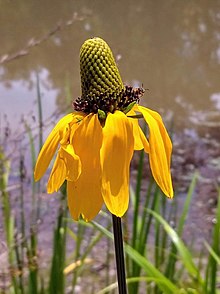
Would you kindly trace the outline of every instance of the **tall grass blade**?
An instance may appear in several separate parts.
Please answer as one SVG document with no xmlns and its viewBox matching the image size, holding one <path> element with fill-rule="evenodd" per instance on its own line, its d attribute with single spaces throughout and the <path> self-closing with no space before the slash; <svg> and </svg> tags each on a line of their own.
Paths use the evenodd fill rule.
<svg viewBox="0 0 220 294">
<path fill-rule="evenodd" d="M 160 280 L 155 278 L 142 276 L 140 277 L 136 277 L 128 278 L 127 277 L 126 282 L 128 285 L 132 283 L 137 283 L 144 282 L 151 283 L 149 282 L 157 283 L 161 282 Z M 117 283 L 112 283 L 112 284 L 108 286 L 101 290 L 97 293 L 95 294 L 104 294 L 109 293 L 117 288 Z"/>
<path fill-rule="evenodd" d="M 137 249 L 136 249 L 140 254 L 144 256 L 145 254 L 146 249 L 147 245 L 147 241 L 150 234 L 150 229 L 152 222 L 152 218 L 153 218 L 151 214 L 147 213 L 147 208 L 150 206 L 152 210 L 154 210 L 159 196 L 159 191 L 157 186 L 155 186 L 155 183 L 152 178 L 151 181 L 148 187 L 147 193 L 145 201 L 142 215 L 140 217 L 140 228 L 138 231 L 138 238 Z M 132 277 L 139 276 L 141 272 L 141 266 L 133 260 L 132 267 Z M 138 283 L 134 283 L 129 286 L 130 291 L 137 294 L 139 285 Z M 150 202 L 150 197 L 152 200 L 151 204 Z"/>
<path fill-rule="evenodd" d="M 220 265 L 220 255 L 217 254 L 210 245 L 206 242 L 204 242 L 205 246 L 209 252 L 212 257 L 214 258 L 218 265 Z"/>
<path fill-rule="evenodd" d="M 33 294 L 38 294 L 38 288 L 39 290 L 38 283 L 38 273 L 37 254 L 37 230 L 35 231 L 36 230 L 32 227 L 30 230 L 30 244 L 27 249 L 28 266 L 29 272 L 29 292 Z"/>
<path fill-rule="evenodd" d="M 134 207 L 133 222 L 132 231 L 131 246 L 137 250 L 140 245 L 139 242 L 140 223 L 139 213 L 140 205 L 141 187 L 143 171 L 144 157 L 144 151 L 142 150 L 140 154 L 137 172 L 136 182 L 136 186 L 134 198 Z M 139 269 L 138 270 L 138 265 L 132 260 L 126 259 L 126 261 L 128 272 L 128 276 L 134 276 L 135 274 Z M 132 284 L 130 285 L 129 286 L 129 292 L 134 293 L 138 290 L 137 289 L 133 289 L 138 287 L 138 285 Z"/>
<path fill-rule="evenodd" d="M 43 145 L 43 119 L 42 102 L 41 96 L 40 83 L 39 75 L 40 74 L 36 73 L 36 79 L 37 93 L 37 97 L 38 113 L 39 129 L 39 151 Z"/>
<path fill-rule="evenodd" d="M 37 95 L 38 115 L 39 133 L 39 149 L 40 151 L 43 145 L 43 120 L 42 103 L 40 87 L 40 82 L 38 73 L 36 73 L 36 77 Z M 37 219 L 39 219 L 40 215 L 41 201 L 41 197 L 38 197 L 37 206 L 37 210 L 36 215 L 37 213 Z M 40 195 L 40 179 L 37 184 L 37 194 Z"/>
<path fill-rule="evenodd" d="M 126 244 L 125 245 L 125 251 L 129 256 L 133 260 L 147 273 L 150 278 L 154 278 L 158 286 L 165 294 L 178 293 L 178 289 L 175 284 L 171 282 L 155 267 L 144 257 L 140 255 L 137 251 L 130 246 Z M 104 228 L 104 227 L 93 221 L 92 223 L 94 227 L 101 231 L 104 234 L 109 238 L 113 239 L 113 234 Z"/>
<path fill-rule="evenodd" d="M 76 244 L 75 255 L 75 261 L 76 263 L 79 259 L 80 261 L 81 252 L 80 252 L 82 241 L 83 243 L 83 239 L 86 229 L 85 231 L 86 227 L 81 223 L 83 222 L 78 222 L 77 240 Z M 79 268 L 77 268 L 77 270 L 73 272 L 72 286 L 73 290 L 72 289 L 73 293 L 74 293 L 77 282 L 78 277 L 79 273 L 79 269 L 81 269 L 81 267 Z"/>
<path fill-rule="evenodd" d="M 182 213 L 179 219 L 179 222 L 177 228 L 177 232 L 180 237 L 182 236 L 182 234 L 185 222 L 189 211 L 190 205 L 195 188 L 198 180 L 198 174 L 199 173 L 195 172 L 192 179 L 184 204 Z"/>
<path fill-rule="evenodd" d="M 131 245 L 133 248 L 137 248 L 137 240 L 138 240 L 137 236 L 139 211 L 140 205 L 140 197 L 142 178 L 143 171 L 144 155 L 144 151 L 142 150 L 140 154 L 140 157 L 138 167 L 136 183 L 135 199 L 134 206 L 133 225 L 132 237 L 132 241 Z"/>
<path fill-rule="evenodd" d="M 34 171 L 36 160 L 36 153 L 34 140 L 31 128 L 30 127 L 26 121 L 24 121 L 24 123 L 25 129 L 28 135 L 30 148 L 31 154 L 31 159 L 32 171 Z M 36 184 L 34 178 L 34 173 L 32 173 L 32 221 L 36 220 L 35 219 L 33 214 L 35 213 L 36 207 Z"/>
<path fill-rule="evenodd" d="M 67 212 L 67 208 L 65 207 L 64 209 L 61 205 L 57 221 L 57 225 L 54 232 L 53 251 L 53 256 L 52 261 L 50 278 L 49 287 L 49 294 L 60 294 L 64 293 L 65 285 L 65 281 L 63 271 L 65 267 L 65 263 L 66 243 L 66 223 L 65 219 Z"/>
<path fill-rule="evenodd" d="M 6 240 L 8 251 L 8 261 L 11 268 L 12 269 L 14 268 L 14 266 L 16 258 L 16 254 L 14 248 L 15 244 L 14 240 L 15 232 L 15 219 L 11 211 L 11 206 L 8 192 L 7 191 L 8 181 L 10 170 L 10 163 L 5 156 L 3 148 L 2 149 L 0 145 L 0 194 L 2 206 L 2 210 L 5 234 L 6 236 Z M 12 283 L 12 286 L 15 294 L 17 294 L 19 290 L 19 285 L 16 277 L 13 271 L 13 270 L 10 270 L 10 275 Z"/>
<path fill-rule="evenodd" d="M 218 190 L 218 202 L 216 214 L 216 222 L 214 228 L 212 242 L 212 244 L 210 252 L 209 259 L 206 272 L 206 279 L 205 290 L 207 293 L 214 294 L 216 293 L 217 271 L 218 272 L 217 266 L 218 258 L 216 260 L 215 256 L 220 256 L 220 187 Z"/>
<path fill-rule="evenodd" d="M 100 241 L 103 236 L 103 233 L 99 231 L 95 236 L 93 232 L 93 235 L 90 242 L 86 248 L 83 248 L 83 252 L 79 251 L 80 247 L 80 245 L 78 250 L 74 252 L 74 256 L 72 253 L 71 256 L 66 260 L 71 260 L 71 264 L 67 266 L 64 270 L 64 275 L 70 274 L 70 272 L 74 272 L 73 278 L 72 293 L 76 285 L 78 276 L 80 275 L 82 271 L 85 264 L 91 263 L 92 260 L 88 257 L 89 254 L 97 243 Z M 67 233 L 73 240 L 77 242 L 77 237 L 70 228 L 67 227 Z M 82 220 L 79 220 L 78 224 L 90 228 L 94 228 L 91 224 L 86 222 Z M 83 241 L 85 234 L 86 231 L 81 231 L 82 235 L 82 238 L 79 239 Z M 72 261 L 73 257 L 77 261 L 73 262 Z M 69 221 L 72 222 L 72 219 Z"/>
<path fill-rule="evenodd" d="M 182 213 L 180 216 L 179 221 L 177 227 L 177 233 L 180 238 L 181 238 L 186 219 L 189 211 L 190 205 L 192 199 L 193 193 L 195 189 L 197 183 L 198 177 L 198 173 L 196 172 L 193 176 L 184 204 L 183 208 Z M 175 265 L 177 260 L 176 257 L 177 252 L 177 248 L 174 243 L 172 243 L 170 251 L 166 269 L 165 271 L 165 275 L 169 278 L 173 280 L 174 275 L 175 271 Z"/>
<path fill-rule="evenodd" d="M 191 254 L 178 235 L 170 225 L 158 214 L 156 212 L 149 209 L 148 208 L 149 213 L 151 213 L 154 217 L 156 219 L 161 223 L 169 236 L 176 247 L 178 251 L 181 258 L 182 262 L 189 273 L 194 278 L 199 280 L 200 284 L 203 284 L 203 281 L 199 274 L 196 266 L 193 261 Z"/>
</svg>

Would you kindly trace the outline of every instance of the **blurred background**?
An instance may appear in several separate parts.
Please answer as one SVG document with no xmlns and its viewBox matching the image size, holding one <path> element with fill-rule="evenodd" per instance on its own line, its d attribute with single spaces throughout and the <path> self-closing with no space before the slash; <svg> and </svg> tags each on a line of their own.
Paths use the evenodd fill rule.
<svg viewBox="0 0 220 294">
<path fill-rule="evenodd" d="M 220 6 L 218 0 L 206 1 L 176 1 L 172 0 L 142 1 L 112 1 L 108 3 L 104 1 L 65 1 L 65 5 L 60 1 L 33 1 L 1 1 L 0 18 L 0 33 L 1 37 L 0 60 L 0 79 L 1 119 L 6 113 L 13 129 L 17 127 L 21 116 L 30 113 L 35 113 L 36 87 L 36 73 L 38 73 L 43 95 L 43 107 L 44 117 L 48 116 L 56 109 L 62 110 L 71 103 L 64 98 L 68 95 L 64 90 L 68 87 L 71 91 L 72 100 L 80 96 L 79 50 L 83 42 L 90 37 L 99 36 L 106 40 L 112 49 L 117 61 L 124 83 L 136 86 L 143 84 L 144 88 L 149 89 L 142 100 L 143 104 L 173 117 L 176 130 L 182 130 L 186 128 L 202 127 L 211 123 L 219 122 L 220 98 Z"/>
<path fill-rule="evenodd" d="M 5 0 L 0 2 L 0 34 L 1 38 L 0 55 L 0 151 L 10 163 L 10 173 L 7 189 L 10 193 L 14 210 L 20 196 L 25 190 L 24 205 L 26 213 L 31 216 L 30 200 L 33 193 L 33 165 L 41 144 L 56 121 L 65 113 L 72 111 L 72 101 L 81 95 L 79 64 L 79 51 L 82 44 L 86 39 L 97 36 L 103 38 L 110 46 L 116 59 L 124 84 L 135 86 L 142 86 L 147 90 L 140 103 L 145 106 L 155 110 L 161 114 L 173 140 L 173 149 L 172 169 L 174 184 L 179 203 L 183 203 L 194 172 L 199 171 L 199 180 L 187 223 L 185 237 L 191 238 L 192 232 L 197 236 L 206 235 L 215 222 L 214 214 L 216 209 L 217 197 L 216 187 L 220 182 L 220 9 L 220 0 L 199 1 L 167 0 L 123 0 L 119 1 L 87 0 L 60 0 L 18 1 Z M 41 216 L 45 218 L 39 231 L 39 240 L 49 248 L 42 250 L 41 255 L 46 256 L 50 250 L 52 235 L 48 224 L 55 222 L 58 205 L 54 196 L 46 195 L 45 184 L 47 180 L 45 176 L 40 190 L 41 204 Z M 5 259 L 5 245 L 3 240 L 0 246 L 1 261 Z M 0 241 L 5 239 L 3 227 L 0 223 Z M 30 151 L 30 144 L 35 145 L 35 154 Z M 41 142 L 39 143 L 39 125 L 41 130 Z M 134 171 L 137 163 L 133 162 L 132 166 Z"/>
</svg>

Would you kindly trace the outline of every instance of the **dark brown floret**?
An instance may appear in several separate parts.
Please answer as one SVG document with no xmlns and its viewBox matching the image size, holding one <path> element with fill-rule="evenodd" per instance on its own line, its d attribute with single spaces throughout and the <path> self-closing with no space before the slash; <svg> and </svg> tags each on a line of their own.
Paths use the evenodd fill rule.
<svg viewBox="0 0 220 294">
<path fill-rule="evenodd" d="M 99 97 L 92 96 L 88 96 L 83 99 L 79 96 L 73 103 L 74 110 L 86 113 L 86 114 L 93 113 L 97 113 L 99 109 L 107 113 L 109 112 L 113 113 L 115 110 L 119 110 L 123 111 L 127 106 L 133 102 L 135 102 L 139 103 L 140 99 L 143 95 L 145 91 L 145 89 L 141 87 L 142 88 L 133 88 L 132 86 L 128 86 L 126 85 L 123 90 L 119 93 L 117 94 L 113 93 L 107 97 L 104 97 L 104 94 L 100 93 Z"/>
</svg>

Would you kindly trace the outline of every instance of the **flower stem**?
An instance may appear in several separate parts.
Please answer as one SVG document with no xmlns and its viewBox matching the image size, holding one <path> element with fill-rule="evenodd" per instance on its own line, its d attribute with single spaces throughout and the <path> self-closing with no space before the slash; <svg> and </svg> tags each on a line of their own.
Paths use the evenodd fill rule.
<svg viewBox="0 0 220 294">
<path fill-rule="evenodd" d="M 119 294 L 126 294 L 127 292 L 126 284 L 125 267 L 124 257 L 123 244 L 122 231 L 121 222 L 121 218 L 116 216 L 112 214 L 113 228 L 114 238 L 115 252 L 116 262 L 117 272 L 118 286 Z"/>
</svg>

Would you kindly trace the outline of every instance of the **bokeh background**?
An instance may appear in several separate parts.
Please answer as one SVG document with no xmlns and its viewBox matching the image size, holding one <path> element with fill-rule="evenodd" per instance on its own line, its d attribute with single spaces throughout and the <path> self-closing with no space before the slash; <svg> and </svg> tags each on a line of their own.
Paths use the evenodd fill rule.
<svg viewBox="0 0 220 294">
<path fill-rule="evenodd" d="M 116 59 L 124 83 L 133 86 L 143 86 L 146 90 L 140 104 L 155 110 L 161 114 L 173 140 L 172 170 L 174 186 L 180 215 L 190 183 L 197 170 L 199 179 L 192 200 L 183 236 L 184 241 L 189 242 L 194 238 L 196 251 L 203 243 L 204 238 L 210 240 L 211 231 L 216 220 L 215 216 L 217 200 L 217 187 L 220 182 L 220 8 L 220 0 L 123 0 L 119 1 L 87 0 L 18 0 L 0 0 L 0 158 L 10 169 L 6 190 L 9 196 L 12 214 L 18 221 L 18 229 L 20 229 L 21 200 L 22 198 L 27 230 L 29 229 L 35 192 L 40 202 L 40 211 L 37 219 L 40 267 L 47 269 L 52 250 L 53 231 L 57 218 L 60 198 L 56 195 L 48 196 L 46 192 L 46 175 L 42 180 L 40 190 L 33 180 L 33 149 L 36 157 L 43 142 L 39 142 L 39 127 L 44 140 L 58 119 L 65 113 L 72 111 L 72 101 L 81 95 L 79 64 L 79 49 L 86 39 L 97 36 L 103 38 L 110 46 Z M 0 286 L 7 284 L 8 274 L 7 247 L 3 222 L 4 216 L 1 208 L 0 213 L 0 261 L 2 268 L 0 272 Z M 131 184 L 136 180 L 137 157 L 134 157 L 131 168 Z M 99 255 L 100 247 L 94 247 L 98 265 L 102 268 L 103 256 Z M 42 104 L 42 114 L 39 110 L 39 96 Z M 99 270 L 95 269 L 96 279 L 99 279 Z M 68 253 L 72 245 L 67 243 Z M 149 172 L 149 168 L 145 172 L 149 178 Z M 73 230 L 77 227 L 74 223 Z"/>
<path fill-rule="evenodd" d="M 21 115 L 26 115 L 35 111 L 34 103 L 36 99 L 36 72 L 39 75 L 43 97 L 43 105 L 44 117 L 49 116 L 56 108 L 62 110 L 71 103 L 65 99 L 66 95 L 65 89 L 70 87 L 72 100 L 80 95 L 79 55 L 79 49 L 85 39 L 95 36 L 100 36 L 108 42 L 113 51 L 118 63 L 123 80 L 126 84 L 141 85 L 148 89 L 142 101 L 144 105 L 159 110 L 162 114 L 172 116 L 174 120 L 175 126 L 178 130 L 189 129 L 210 123 L 219 122 L 220 98 L 220 5 L 218 0 L 204 1 L 177 1 L 173 0 L 141 1 L 75 1 L 71 0 L 61 1 L 37 1 L 0 1 L 0 33 L 1 37 L 0 58 L 1 62 L 0 71 L 0 85 L 1 117 L 6 113 L 13 127 L 17 128 Z"/>
</svg>

